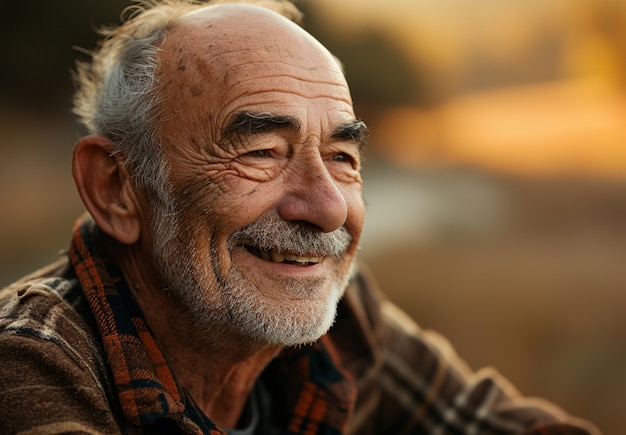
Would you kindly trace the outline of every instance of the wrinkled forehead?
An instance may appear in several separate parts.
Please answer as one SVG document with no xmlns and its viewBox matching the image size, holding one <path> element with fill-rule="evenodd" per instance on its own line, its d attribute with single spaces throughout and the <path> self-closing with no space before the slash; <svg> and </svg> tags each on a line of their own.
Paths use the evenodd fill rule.
<svg viewBox="0 0 626 435">
<path fill-rule="evenodd" d="M 308 76 L 318 79 L 343 82 L 344 78 L 340 65 L 324 46 L 303 29 L 283 16 L 261 7 L 245 4 L 225 4 L 204 7 L 182 17 L 179 22 L 170 32 L 161 47 L 161 73 L 167 74 L 192 68 L 205 79 L 212 78 L 228 82 L 229 78 L 234 77 L 239 80 L 250 74 L 271 74 L 270 67 L 276 73 L 284 66 L 285 71 L 280 73 L 289 74 L 291 70 L 304 78 Z"/>
</svg>

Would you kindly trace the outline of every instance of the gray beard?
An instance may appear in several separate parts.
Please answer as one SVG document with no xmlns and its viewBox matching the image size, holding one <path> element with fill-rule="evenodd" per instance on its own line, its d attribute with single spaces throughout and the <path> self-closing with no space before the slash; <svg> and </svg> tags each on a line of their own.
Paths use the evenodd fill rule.
<svg viewBox="0 0 626 435">
<path fill-rule="evenodd" d="M 206 254 L 195 251 L 193 241 L 185 236 L 194 232 L 180 225 L 176 213 L 163 213 L 154 229 L 160 243 L 155 243 L 154 252 L 155 261 L 160 271 L 165 290 L 171 295 L 185 321 L 180 323 L 193 328 L 194 340 L 214 340 L 216 333 L 226 332 L 235 333 L 257 343 L 290 346 L 314 342 L 327 332 L 334 322 L 338 304 L 348 283 L 350 270 L 341 277 L 337 270 L 332 275 L 321 278 L 282 278 L 278 284 L 294 295 L 306 296 L 318 293 L 330 284 L 328 298 L 309 300 L 295 307 L 289 301 L 284 304 L 265 298 L 237 265 L 232 264 L 226 276 L 220 273 L 222 261 L 216 246 L 211 245 L 210 258 L 207 263 Z M 301 224 L 291 223 L 275 216 L 263 218 L 233 234 L 228 241 L 229 252 L 244 241 L 258 247 L 302 253 L 318 253 L 324 255 L 338 255 L 345 251 L 350 242 L 350 237 L 344 228 L 332 233 L 321 233 L 307 228 Z M 179 332 L 185 337 L 192 332 L 186 329 Z"/>
</svg>

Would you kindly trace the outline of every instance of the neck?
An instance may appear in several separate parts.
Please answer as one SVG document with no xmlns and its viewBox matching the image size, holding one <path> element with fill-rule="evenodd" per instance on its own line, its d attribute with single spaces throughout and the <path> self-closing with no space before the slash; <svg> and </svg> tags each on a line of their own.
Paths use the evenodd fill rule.
<svg viewBox="0 0 626 435">
<path fill-rule="evenodd" d="M 256 381 L 266 366 L 282 348 L 255 342 L 234 331 L 220 327 L 199 329 L 179 305 L 177 306 L 157 282 L 148 278 L 149 274 L 138 272 L 146 270 L 133 259 L 138 257 L 126 253 L 116 252 L 120 267 L 135 299 L 141 310 L 149 327 L 173 371 L 181 384 L 207 416 L 219 426 L 225 428 L 235 428 Z"/>
<path fill-rule="evenodd" d="M 222 428 L 235 428 L 256 381 L 268 363 L 273 359 L 280 349 L 276 347 L 265 347 L 252 352 L 242 352 L 239 346 L 231 344 L 230 348 L 239 348 L 234 350 L 221 346 L 214 347 L 210 345 L 193 348 L 186 346 L 181 346 L 174 340 L 162 340 L 157 336 L 168 361 L 179 379 L 182 386 L 186 389 L 206 415 Z"/>
</svg>

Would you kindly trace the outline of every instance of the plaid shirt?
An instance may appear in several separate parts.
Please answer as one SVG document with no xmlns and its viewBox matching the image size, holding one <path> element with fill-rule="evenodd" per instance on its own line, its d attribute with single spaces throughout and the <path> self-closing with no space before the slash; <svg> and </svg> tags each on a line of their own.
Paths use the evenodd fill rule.
<svg viewBox="0 0 626 435">
<path fill-rule="evenodd" d="M 101 243 L 102 235 L 91 220 L 83 219 L 75 227 L 69 258 L 10 286 L 0 293 L 0 433 L 224 433 L 203 413 L 177 381 L 119 272 L 113 267 Z M 339 308 L 337 320 L 331 331 L 311 346 L 285 349 L 261 375 L 267 389 L 270 424 L 258 433 L 305 434 L 599 434 L 590 424 L 572 418 L 554 406 L 538 400 L 524 399 L 492 369 L 472 373 L 441 336 L 422 330 L 378 292 L 363 269 L 353 279 Z"/>
</svg>

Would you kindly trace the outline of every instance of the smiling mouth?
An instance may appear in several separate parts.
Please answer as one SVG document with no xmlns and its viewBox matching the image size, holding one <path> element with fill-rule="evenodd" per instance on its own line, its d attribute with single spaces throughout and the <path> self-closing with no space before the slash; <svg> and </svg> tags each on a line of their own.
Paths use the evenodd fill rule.
<svg viewBox="0 0 626 435">
<path fill-rule="evenodd" d="M 284 263 L 305 266 L 314 265 L 320 263 L 324 257 L 310 256 L 303 256 L 288 252 L 282 252 L 274 250 L 267 250 L 248 245 L 244 245 L 246 250 L 256 256 L 264 260 L 276 263 Z"/>
</svg>

